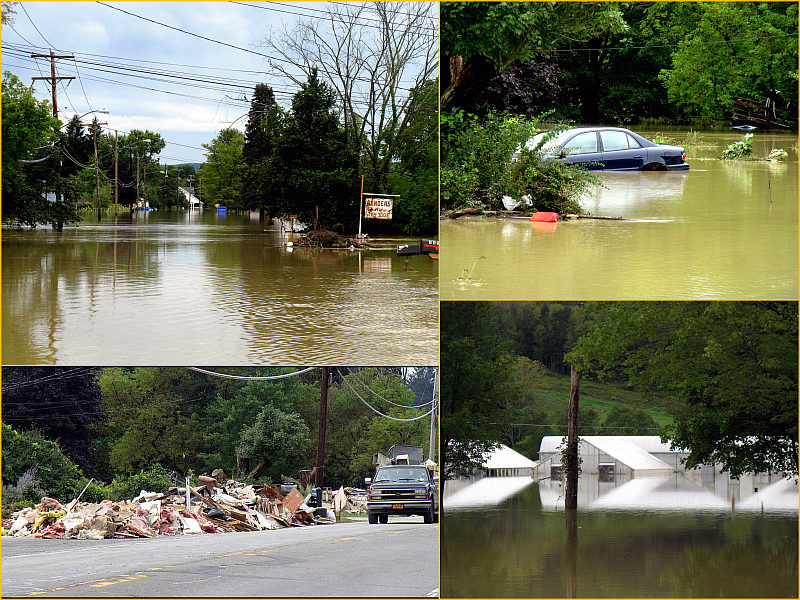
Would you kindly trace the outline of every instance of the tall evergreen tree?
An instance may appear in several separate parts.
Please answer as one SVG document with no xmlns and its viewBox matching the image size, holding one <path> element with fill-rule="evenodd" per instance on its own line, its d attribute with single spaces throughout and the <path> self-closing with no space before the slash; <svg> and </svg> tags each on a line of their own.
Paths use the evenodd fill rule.
<svg viewBox="0 0 800 600">
<path fill-rule="evenodd" d="M 275 100 L 273 90 L 266 84 L 260 83 L 255 86 L 245 131 L 242 153 L 243 167 L 241 196 L 243 208 L 263 211 L 266 205 L 266 198 L 277 194 L 282 177 L 277 162 L 276 149 L 281 123 L 281 111 Z"/>
<path fill-rule="evenodd" d="M 284 181 L 283 192 L 274 204 L 275 214 L 297 214 L 301 220 L 310 223 L 315 221 L 318 207 L 320 222 L 332 228 L 339 224 L 352 227 L 357 218 L 358 206 L 357 156 L 347 143 L 344 132 L 340 126 L 333 90 L 318 78 L 316 68 L 310 73 L 307 81 L 293 98 L 291 111 L 279 145 L 279 156 L 284 170 L 282 174 Z"/>
</svg>

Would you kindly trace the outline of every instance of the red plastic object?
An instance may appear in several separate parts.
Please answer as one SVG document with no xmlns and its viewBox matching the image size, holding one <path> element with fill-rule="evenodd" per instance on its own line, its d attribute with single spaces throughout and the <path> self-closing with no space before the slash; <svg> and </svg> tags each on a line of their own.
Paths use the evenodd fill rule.
<svg viewBox="0 0 800 600">
<path fill-rule="evenodd" d="M 531 216 L 530 221 L 535 222 L 541 222 L 554 223 L 558 221 L 558 214 L 554 212 L 536 212 Z"/>
</svg>

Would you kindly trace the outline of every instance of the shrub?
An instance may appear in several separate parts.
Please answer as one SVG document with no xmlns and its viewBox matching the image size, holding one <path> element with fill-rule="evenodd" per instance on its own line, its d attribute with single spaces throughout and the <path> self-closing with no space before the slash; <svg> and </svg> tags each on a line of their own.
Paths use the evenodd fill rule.
<svg viewBox="0 0 800 600">
<path fill-rule="evenodd" d="M 441 196 L 443 208 L 478 206 L 489 208 L 501 208 L 501 199 L 505 194 L 519 200 L 523 195 L 531 195 L 531 209 L 564 213 L 579 211 L 577 200 L 600 181 L 598 177 L 582 168 L 556 161 L 543 161 L 542 144 L 533 149 L 524 148 L 525 142 L 540 131 L 538 125 L 540 120 L 494 112 L 482 118 L 457 110 L 441 116 L 442 134 Z"/>
<path fill-rule="evenodd" d="M 28 486 L 29 491 L 23 494 L 24 500 L 42 491 L 47 495 L 66 501 L 75 497 L 82 488 L 80 483 L 84 476 L 78 467 L 64 455 L 56 442 L 44 438 L 40 432 L 34 431 L 17 432 L 8 425 L 2 424 L 2 480 L 6 486 L 16 484 L 29 470 L 33 469 L 31 476 L 36 482 Z M 21 489 L 21 493 L 26 491 Z"/>
<path fill-rule="evenodd" d="M 111 500 L 131 499 L 137 497 L 142 490 L 150 492 L 164 493 L 173 486 L 171 479 L 167 471 L 157 463 L 156 465 L 146 470 L 140 470 L 139 473 L 120 479 L 114 479 L 108 488 L 109 496 Z"/>
<path fill-rule="evenodd" d="M 723 159 L 733 159 L 742 158 L 752 155 L 753 137 L 753 133 L 747 133 L 742 136 L 741 140 L 727 146 L 723 153 Z"/>
</svg>

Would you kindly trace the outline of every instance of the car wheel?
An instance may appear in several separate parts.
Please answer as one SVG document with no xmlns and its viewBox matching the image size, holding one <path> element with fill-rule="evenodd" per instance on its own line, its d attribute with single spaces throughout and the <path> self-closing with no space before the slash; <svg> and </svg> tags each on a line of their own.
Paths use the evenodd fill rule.
<svg viewBox="0 0 800 600">
<path fill-rule="evenodd" d="M 378 515 L 373 513 L 368 513 L 368 522 L 371 524 L 377 524 L 378 522 Z"/>
<path fill-rule="evenodd" d="M 378 519 L 381 524 L 385 524 L 388 523 L 388 515 L 380 515 Z"/>
<path fill-rule="evenodd" d="M 667 169 L 664 165 L 657 163 L 651 163 L 644 165 L 642 168 L 643 171 L 663 171 Z"/>
<path fill-rule="evenodd" d="M 434 515 L 434 510 L 432 506 L 431 507 L 428 512 L 426 512 L 423 516 L 424 523 L 428 524 L 433 523 Z"/>
</svg>

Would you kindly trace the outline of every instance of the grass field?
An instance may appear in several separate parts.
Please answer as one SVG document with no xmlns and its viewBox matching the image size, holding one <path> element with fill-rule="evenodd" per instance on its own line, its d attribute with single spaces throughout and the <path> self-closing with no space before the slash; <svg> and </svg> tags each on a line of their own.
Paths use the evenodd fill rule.
<svg viewBox="0 0 800 600">
<path fill-rule="evenodd" d="M 584 378 L 581 382 L 580 393 L 580 402 L 582 406 L 590 407 L 600 415 L 600 424 L 604 421 L 607 414 L 616 406 L 622 406 L 643 411 L 648 414 L 660 427 L 672 423 L 673 419 L 665 411 L 666 400 L 662 398 L 647 398 L 640 392 L 624 388 L 617 385 L 590 380 Z M 547 373 L 537 381 L 536 389 L 531 392 L 536 409 L 549 411 L 561 407 L 565 412 L 568 403 L 570 382 L 569 376 L 552 373 Z"/>
</svg>

